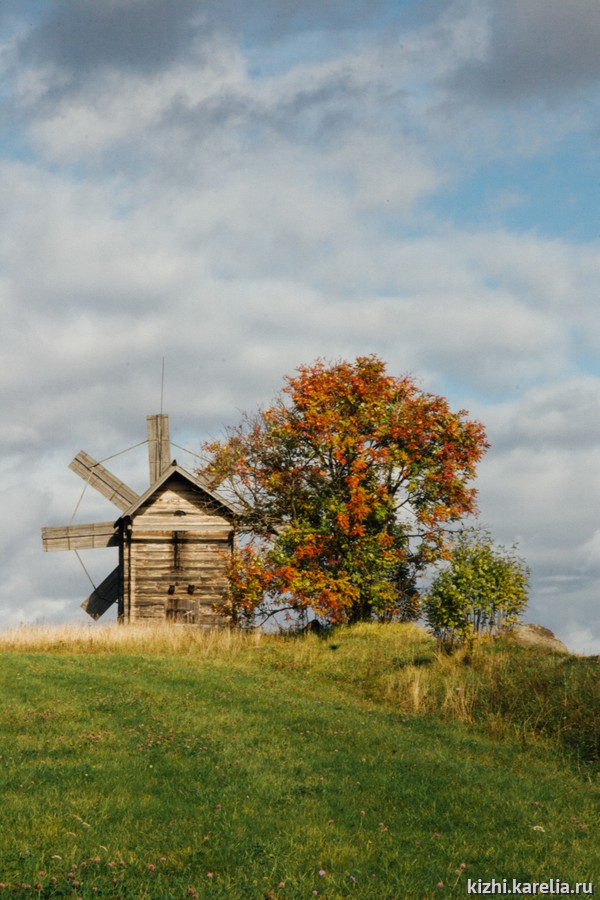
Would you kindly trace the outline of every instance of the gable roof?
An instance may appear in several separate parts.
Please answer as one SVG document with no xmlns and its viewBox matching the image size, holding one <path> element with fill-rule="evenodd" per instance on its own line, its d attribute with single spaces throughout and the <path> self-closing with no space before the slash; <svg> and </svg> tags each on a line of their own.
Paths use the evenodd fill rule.
<svg viewBox="0 0 600 900">
<path fill-rule="evenodd" d="M 239 515 L 239 510 L 233 505 L 209 487 L 208 482 L 200 476 L 194 476 L 177 464 L 175 459 L 156 482 L 150 485 L 148 489 L 136 499 L 132 505 L 124 511 L 115 524 L 127 517 L 133 517 L 146 502 L 171 478 L 175 475 L 180 476 L 200 492 L 206 495 L 222 507 L 231 516 Z"/>
</svg>

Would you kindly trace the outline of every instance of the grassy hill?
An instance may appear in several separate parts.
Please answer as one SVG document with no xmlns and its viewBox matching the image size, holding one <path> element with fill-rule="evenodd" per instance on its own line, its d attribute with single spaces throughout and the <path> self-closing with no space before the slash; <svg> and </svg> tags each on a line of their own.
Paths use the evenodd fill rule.
<svg viewBox="0 0 600 900">
<path fill-rule="evenodd" d="M 421 630 L 411 626 L 355 626 L 326 635 L 291 638 L 167 629 L 20 630 L 0 636 L 0 894 L 46 898 L 338 898 L 421 898 L 467 896 L 468 879 L 587 882 L 600 880 L 598 761 L 600 737 L 600 695 L 597 660 L 556 656 L 499 643 L 447 658 Z"/>
</svg>

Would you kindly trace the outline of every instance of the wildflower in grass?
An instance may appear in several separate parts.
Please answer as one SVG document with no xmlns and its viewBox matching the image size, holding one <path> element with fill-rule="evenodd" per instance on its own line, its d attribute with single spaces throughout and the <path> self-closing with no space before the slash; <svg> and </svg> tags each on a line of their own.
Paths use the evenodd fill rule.
<svg viewBox="0 0 600 900">
<path fill-rule="evenodd" d="M 37 883 L 34 885 L 34 889 L 40 891 L 38 890 L 42 890 L 43 886 L 41 883 Z"/>
<path fill-rule="evenodd" d="M 320 877 L 325 877 L 327 873 L 326 874 L 326 870 L 322 869 L 320 869 L 318 873 Z"/>
<path fill-rule="evenodd" d="M 433 834 L 434 839 L 439 839 L 440 837 L 440 833 L 436 831 Z"/>
<path fill-rule="evenodd" d="M 39 870 L 38 873 L 39 877 L 44 877 L 46 873 L 44 870 Z"/>
<path fill-rule="evenodd" d="M 167 858 L 163 856 L 164 857 L 160 857 L 160 862 L 164 864 L 165 863 L 167 862 Z"/>
<path fill-rule="evenodd" d="M 286 883 L 283 881 L 281 881 L 278 885 L 278 886 L 280 889 L 284 889 L 286 887 Z"/>
<path fill-rule="evenodd" d="M 147 867 L 148 871 L 153 872 L 155 869 L 156 868 L 154 864 L 150 863 Z"/>
<path fill-rule="evenodd" d="M 214 874 L 212 871 L 208 871 L 210 872 L 207 872 L 207 877 L 210 879 L 212 879 Z"/>
<path fill-rule="evenodd" d="M 218 803 L 215 807 L 216 810 L 221 810 L 222 808 L 222 804 Z"/>
<path fill-rule="evenodd" d="M 1 882 L 0 883 L 0 890 L 2 890 L 6 888 L 7 886 L 5 883 Z"/>
<path fill-rule="evenodd" d="M 116 863 L 113 861 L 109 861 L 107 864 L 108 867 L 112 869 L 113 868 L 115 867 Z"/>
<path fill-rule="evenodd" d="M 439 881 L 437 884 L 438 889 L 439 888 L 443 888 L 444 886 L 444 885 L 443 881 Z"/>
</svg>

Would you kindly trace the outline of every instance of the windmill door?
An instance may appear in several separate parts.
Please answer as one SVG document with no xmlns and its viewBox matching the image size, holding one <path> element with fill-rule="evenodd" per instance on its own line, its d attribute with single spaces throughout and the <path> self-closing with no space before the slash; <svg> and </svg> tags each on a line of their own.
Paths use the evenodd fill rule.
<svg viewBox="0 0 600 900">
<path fill-rule="evenodd" d="M 173 531 L 171 535 L 172 566 L 165 598 L 165 615 L 167 620 L 175 623 L 200 625 L 213 623 L 215 615 L 214 607 L 221 599 L 227 587 L 226 570 L 231 549 L 230 532 L 225 530 L 208 534 L 179 531 Z"/>
</svg>

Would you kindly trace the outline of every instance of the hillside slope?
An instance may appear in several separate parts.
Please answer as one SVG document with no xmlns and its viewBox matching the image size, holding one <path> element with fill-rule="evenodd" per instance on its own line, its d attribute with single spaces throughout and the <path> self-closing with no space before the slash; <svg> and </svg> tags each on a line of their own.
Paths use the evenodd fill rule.
<svg viewBox="0 0 600 900">
<path fill-rule="evenodd" d="M 141 633 L 35 636 L 5 644 L 0 659 L 0 789 L 3 800 L 0 836 L 0 883 L 24 896 L 145 898 L 212 897 L 326 897 L 421 898 L 466 896 L 468 879 L 515 878 L 527 881 L 589 882 L 598 879 L 598 790 L 593 766 L 558 749 L 565 735 L 534 739 L 535 721 L 518 726 L 495 713 L 484 729 L 475 726 L 474 685 L 501 657 L 507 685 L 512 664 L 535 674 L 534 657 L 498 647 L 469 662 L 439 658 L 428 638 L 417 629 L 362 627 L 339 631 L 325 639 Z M 574 690 L 576 666 L 561 671 Z M 559 671 L 549 657 L 548 671 Z"/>
</svg>

